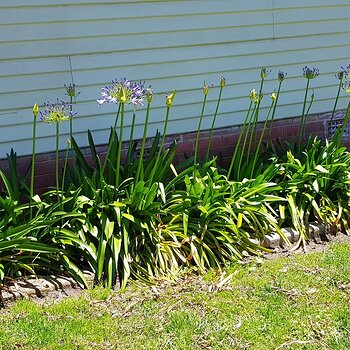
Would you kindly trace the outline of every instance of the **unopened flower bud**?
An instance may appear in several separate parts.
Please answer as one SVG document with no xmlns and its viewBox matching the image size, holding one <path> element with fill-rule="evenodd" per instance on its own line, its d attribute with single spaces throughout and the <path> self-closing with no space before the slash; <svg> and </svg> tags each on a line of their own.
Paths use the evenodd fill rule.
<svg viewBox="0 0 350 350">
<path fill-rule="evenodd" d="M 264 67 L 262 68 L 261 69 L 261 79 L 265 79 L 267 75 L 268 76 L 271 72 L 271 70 Z"/>
<path fill-rule="evenodd" d="M 226 86 L 226 80 L 222 75 L 220 82 L 220 87 L 222 87 L 222 88 Z"/>
<path fill-rule="evenodd" d="M 37 103 L 35 103 L 35 105 L 33 107 L 33 114 L 35 118 L 38 114 L 39 112 L 39 107 Z"/>
<path fill-rule="evenodd" d="M 277 93 L 274 91 L 270 96 L 272 101 L 276 101 L 277 97 Z"/>
<path fill-rule="evenodd" d="M 208 95 L 209 91 L 209 85 L 204 82 L 203 90 L 203 94 L 206 95 Z"/>
<path fill-rule="evenodd" d="M 169 108 L 171 108 L 173 103 L 173 100 L 176 94 L 176 90 L 174 90 L 170 95 L 166 96 L 166 106 Z"/>
<path fill-rule="evenodd" d="M 256 102 L 258 95 L 255 89 L 252 89 L 250 92 L 249 96 L 251 101 L 254 102 Z"/>
<path fill-rule="evenodd" d="M 286 72 L 279 71 L 278 74 L 278 81 L 281 82 L 286 78 L 287 74 Z"/>
<path fill-rule="evenodd" d="M 145 92 L 147 101 L 149 103 L 151 103 L 153 99 L 153 91 L 150 86 L 149 88 L 147 88 Z"/>
</svg>

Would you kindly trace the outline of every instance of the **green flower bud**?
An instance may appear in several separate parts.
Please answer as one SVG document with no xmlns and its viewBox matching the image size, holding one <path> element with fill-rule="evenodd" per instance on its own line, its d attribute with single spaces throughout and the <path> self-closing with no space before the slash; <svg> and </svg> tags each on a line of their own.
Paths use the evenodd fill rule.
<svg viewBox="0 0 350 350">
<path fill-rule="evenodd" d="M 36 117 L 38 115 L 39 111 L 39 107 L 37 103 L 35 103 L 35 105 L 33 107 L 33 115 Z"/>
<path fill-rule="evenodd" d="M 268 76 L 271 72 L 271 70 L 264 67 L 262 68 L 261 69 L 261 79 L 265 79 L 267 75 Z"/>
<path fill-rule="evenodd" d="M 220 87 L 223 87 L 221 88 L 225 87 L 226 83 L 226 79 L 223 77 L 221 77 L 220 83 Z"/>
<path fill-rule="evenodd" d="M 209 85 L 204 82 L 203 90 L 203 94 L 206 95 L 208 95 L 209 91 Z"/>
<path fill-rule="evenodd" d="M 120 103 L 125 104 L 128 100 L 126 90 L 124 86 L 121 86 L 120 88 L 119 95 L 119 99 Z"/>
<path fill-rule="evenodd" d="M 270 96 L 272 101 L 276 101 L 277 97 L 277 93 L 274 91 Z"/>
<path fill-rule="evenodd" d="M 258 94 L 255 89 L 252 89 L 250 92 L 249 96 L 251 101 L 254 102 L 258 101 L 257 100 Z"/>
<path fill-rule="evenodd" d="M 153 91 L 150 86 L 148 89 L 147 87 L 145 94 L 146 92 L 146 98 L 148 103 L 151 103 L 153 99 Z"/>
<path fill-rule="evenodd" d="M 166 106 L 169 108 L 171 108 L 173 103 L 173 100 L 176 94 L 176 90 L 174 90 L 170 95 L 166 96 Z"/>
</svg>

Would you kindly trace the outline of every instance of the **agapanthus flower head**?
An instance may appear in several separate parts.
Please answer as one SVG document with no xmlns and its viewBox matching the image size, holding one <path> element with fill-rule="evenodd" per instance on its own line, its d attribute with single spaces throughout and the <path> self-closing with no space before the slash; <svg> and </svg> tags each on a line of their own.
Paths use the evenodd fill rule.
<svg viewBox="0 0 350 350">
<path fill-rule="evenodd" d="M 71 119 L 75 114 L 76 116 L 76 112 L 71 111 L 71 105 L 70 103 L 63 100 L 56 99 L 58 100 L 54 103 L 50 103 L 49 101 L 45 102 L 44 103 L 44 111 L 40 111 L 41 117 L 42 120 L 47 123 L 58 123 Z"/>
<path fill-rule="evenodd" d="M 261 74 L 261 79 L 265 79 L 271 72 L 271 70 L 265 67 L 263 67 L 261 68 L 261 72 L 260 76 Z"/>
<path fill-rule="evenodd" d="M 154 94 L 152 89 L 150 85 L 145 91 L 146 98 L 148 103 L 151 103 L 153 99 L 153 94 Z"/>
<path fill-rule="evenodd" d="M 145 89 L 143 83 L 139 83 L 128 80 L 124 78 L 120 80 L 113 80 L 111 85 L 105 87 L 101 89 L 101 99 L 97 100 L 98 104 L 101 105 L 104 103 L 110 103 L 114 104 L 121 103 L 125 104 L 142 105 L 145 99 Z"/>
<path fill-rule="evenodd" d="M 175 89 L 172 93 L 167 95 L 166 98 L 166 106 L 169 108 L 171 108 L 173 103 L 173 100 L 176 94 L 176 90 Z"/>
<path fill-rule="evenodd" d="M 345 81 L 342 85 L 342 87 L 346 93 L 350 96 L 350 80 Z"/>
<path fill-rule="evenodd" d="M 66 95 L 70 97 L 75 97 L 79 95 L 80 93 L 81 92 L 76 92 L 76 88 L 75 84 L 69 84 L 67 87 L 66 83 L 64 86 L 66 90 Z"/>
<path fill-rule="evenodd" d="M 278 73 L 278 81 L 281 82 L 286 78 L 287 74 L 286 72 L 280 71 Z"/>
<path fill-rule="evenodd" d="M 303 69 L 303 76 L 308 80 L 316 78 L 319 74 L 319 69 L 315 68 L 310 68 L 306 66 Z"/>
<path fill-rule="evenodd" d="M 222 87 L 222 88 L 226 86 L 226 79 L 222 76 L 220 80 L 220 87 Z"/>
</svg>

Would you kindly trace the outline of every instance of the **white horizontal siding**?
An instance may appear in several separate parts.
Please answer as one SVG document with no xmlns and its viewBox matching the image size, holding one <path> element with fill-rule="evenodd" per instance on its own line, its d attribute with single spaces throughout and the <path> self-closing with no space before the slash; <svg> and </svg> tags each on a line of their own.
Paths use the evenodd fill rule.
<svg viewBox="0 0 350 350">
<path fill-rule="evenodd" d="M 330 111 L 333 107 L 337 81 L 333 76 L 340 66 L 348 63 L 350 55 L 349 37 L 350 31 L 350 3 L 346 0 L 325 1 L 317 0 L 302 1 L 268 0 L 249 2 L 222 0 L 162 1 L 68 0 L 1 0 L 0 5 L 0 123 L 2 130 L 0 141 L 0 159 L 13 147 L 20 154 L 30 154 L 33 104 L 64 97 L 64 84 L 69 84 L 73 77 L 79 92 L 76 108 L 78 114 L 74 121 L 75 135 L 80 145 L 86 145 L 86 129 L 92 129 L 97 143 L 106 143 L 109 128 L 114 120 L 115 106 L 97 106 L 96 102 L 101 88 L 115 78 L 126 77 L 151 84 L 156 93 L 150 123 L 150 135 L 162 127 L 165 112 L 164 103 L 166 92 L 178 89 L 169 126 L 169 134 L 196 130 L 201 105 L 203 80 L 215 85 L 209 96 L 203 128 L 209 128 L 215 108 L 220 76 L 224 75 L 227 81 L 217 123 L 218 127 L 242 123 L 250 89 L 259 87 L 260 66 L 268 66 L 273 70 L 266 83 L 266 93 L 271 92 L 277 87 L 276 75 L 279 70 L 288 71 L 288 77 L 284 83 L 278 111 L 279 118 L 300 114 L 305 81 L 302 77 L 302 67 L 306 65 L 318 67 L 322 75 L 310 83 L 315 92 L 315 102 L 310 112 Z M 51 151 L 54 146 L 54 126 L 41 124 L 38 129 L 38 147 L 40 151 Z M 143 129 L 144 109 L 137 113 L 136 137 L 140 137 Z M 68 124 L 62 126 L 61 148 L 65 147 Z M 343 96 L 338 107 L 344 107 L 348 101 Z M 130 110 L 125 134 L 128 138 Z M 265 110 L 269 102 L 267 95 L 264 101 Z"/>
</svg>

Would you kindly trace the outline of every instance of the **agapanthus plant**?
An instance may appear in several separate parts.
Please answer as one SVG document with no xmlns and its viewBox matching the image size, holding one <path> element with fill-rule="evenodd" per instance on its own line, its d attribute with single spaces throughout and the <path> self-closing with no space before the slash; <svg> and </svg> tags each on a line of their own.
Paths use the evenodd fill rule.
<svg viewBox="0 0 350 350">
<path fill-rule="evenodd" d="M 120 80 L 113 80 L 111 85 L 105 87 L 101 89 L 101 99 L 96 100 L 100 106 L 105 103 L 119 104 L 118 111 L 116 119 L 112 137 L 114 138 L 115 131 L 119 114 L 119 110 L 121 116 L 119 138 L 117 154 L 116 174 L 115 181 L 116 188 L 120 182 L 120 168 L 122 148 L 123 135 L 124 121 L 124 116 L 125 104 L 142 105 L 145 99 L 146 91 L 143 84 L 131 81 L 124 78 Z M 109 144 L 113 144 L 113 138 L 111 143 Z"/>
<path fill-rule="evenodd" d="M 56 169 L 56 189 L 57 197 L 59 200 L 59 189 L 58 162 L 59 140 L 59 126 L 61 122 L 67 121 L 71 119 L 77 113 L 72 111 L 72 105 L 68 102 L 61 100 L 57 99 L 56 103 L 51 103 L 48 101 L 44 103 L 44 111 L 40 111 L 41 117 L 45 123 L 56 124 L 56 163 L 55 161 Z"/>
</svg>

